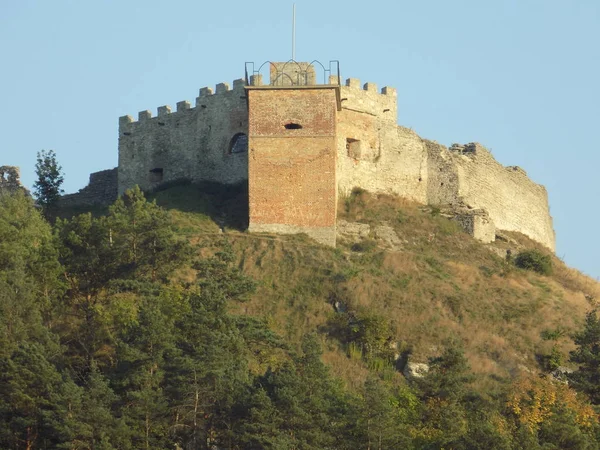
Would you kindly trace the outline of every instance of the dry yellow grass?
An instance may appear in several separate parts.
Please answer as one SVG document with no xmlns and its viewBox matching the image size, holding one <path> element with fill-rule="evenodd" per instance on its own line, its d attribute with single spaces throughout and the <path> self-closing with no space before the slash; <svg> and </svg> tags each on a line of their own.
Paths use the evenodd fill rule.
<svg viewBox="0 0 600 450">
<path fill-rule="evenodd" d="M 358 193 L 341 202 L 339 218 L 373 224 L 388 223 L 404 241 L 402 248 L 392 252 L 376 246 L 362 252 L 352 250 L 352 242 L 341 243 L 337 249 L 323 247 L 302 236 L 293 237 L 258 235 L 229 231 L 217 237 L 212 233 L 188 234 L 190 239 L 203 245 L 204 256 L 218 250 L 225 238 L 236 252 L 238 268 L 258 282 L 257 291 L 247 303 L 232 306 L 235 312 L 265 318 L 291 345 L 298 345 L 304 334 L 316 331 L 327 339 L 324 361 L 351 386 L 358 387 L 369 373 L 362 362 L 349 359 L 343 343 L 332 344 L 332 337 L 328 337 L 328 321 L 335 315 L 334 302 L 349 311 L 364 310 L 388 319 L 392 330 L 392 338 L 413 360 L 424 361 L 439 354 L 448 338 L 461 341 L 474 372 L 482 375 L 476 385 L 487 388 L 500 380 L 516 376 L 522 370 L 540 371 L 539 357 L 549 353 L 553 345 L 557 345 L 566 359 L 573 345 L 569 335 L 580 327 L 586 312 L 600 296 L 600 284 L 553 257 L 554 275 L 549 277 L 511 267 L 498 255 L 510 248 L 515 252 L 540 246 L 519 233 L 504 233 L 508 239 L 486 247 L 458 229 L 453 222 L 436 214 L 436 210 L 398 198 Z M 552 334 L 556 335 L 555 340 L 543 340 Z M 201 231 L 213 229 L 207 225 Z"/>
</svg>

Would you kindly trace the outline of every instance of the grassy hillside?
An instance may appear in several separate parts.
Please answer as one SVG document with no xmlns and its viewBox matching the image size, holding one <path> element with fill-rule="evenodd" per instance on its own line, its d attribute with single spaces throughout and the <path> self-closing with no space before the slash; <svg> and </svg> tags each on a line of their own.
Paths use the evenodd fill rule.
<svg viewBox="0 0 600 450">
<path fill-rule="evenodd" d="M 600 323 L 597 314 L 598 283 L 576 272 L 523 236 L 502 232 L 494 245 L 482 245 L 460 230 L 443 211 L 388 196 L 374 196 L 358 190 L 340 201 L 338 248 L 325 247 L 302 235 L 247 234 L 247 190 L 242 186 L 174 185 L 152 194 L 157 203 L 149 202 L 138 188 L 132 189 L 105 211 L 99 209 L 64 220 L 47 221 L 23 192 L 0 197 L 0 399 L 0 448 L 96 448 L 361 449 L 384 448 L 429 449 L 600 449 L 598 366 Z M 420 378 L 402 375 L 414 363 L 427 363 L 430 371 Z M 576 360 L 575 371 L 559 381 L 549 373 Z M 63 218 L 83 212 L 63 209 Z"/>
<path fill-rule="evenodd" d="M 546 276 L 517 268 L 504 257 L 508 248 L 516 256 L 522 250 L 534 248 L 546 253 L 545 249 L 519 233 L 502 232 L 495 244 L 484 245 L 474 240 L 436 209 L 388 196 L 375 196 L 359 190 L 341 201 L 337 219 L 375 225 L 386 224 L 394 230 L 401 242 L 394 249 L 373 234 L 359 239 L 340 238 L 336 249 L 321 246 L 305 236 L 260 235 L 243 232 L 245 195 L 241 186 L 226 192 L 213 187 L 187 185 L 170 188 L 153 194 L 157 202 L 175 215 L 178 230 L 208 254 L 231 246 L 243 272 L 258 281 L 258 289 L 248 302 L 239 307 L 243 313 L 262 318 L 290 342 L 298 344 L 302 335 L 317 329 L 326 343 L 325 358 L 335 372 L 353 386 L 361 386 L 373 360 L 359 355 L 352 339 L 352 328 L 363 316 L 381 320 L 379 333 L 391 352 L 400 355 L 398 366 L 408 361 L 423 362 L 438 354 L 443 343 L 449 340 L 461 340 L 474 372 L 481 375 L 476 383 L 482 388 L 490 388 L 497 382 L 515 377 L 520 371 L 543 371 L 551 351 L 566 361 L 573 346 L 570 335 L 581 326 L 586 312 L 596 298 L 600 298 L 600 287 L 597 282 L 566 266 L 561 260 L 552 255 L 553 275 Z"/>
</svg>

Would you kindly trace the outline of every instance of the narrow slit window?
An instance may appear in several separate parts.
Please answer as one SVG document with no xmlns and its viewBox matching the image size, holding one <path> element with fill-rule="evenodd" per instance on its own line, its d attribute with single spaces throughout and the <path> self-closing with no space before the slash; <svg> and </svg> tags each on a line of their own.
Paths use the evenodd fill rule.
<svg viewBox="0 0 600 450">
<path fill-rule="evenodd" d="M 163 168 L 155 168 L 150 170 L 150 182 L 154 183 L 163 181 Z"/>
<path fill-rule="evenodd" d="M 285 129 L 292 130 L 297 129 L 301 129 L 303 128 L 301 124 L 291 122 L 284 125 Z"/>
</svg>

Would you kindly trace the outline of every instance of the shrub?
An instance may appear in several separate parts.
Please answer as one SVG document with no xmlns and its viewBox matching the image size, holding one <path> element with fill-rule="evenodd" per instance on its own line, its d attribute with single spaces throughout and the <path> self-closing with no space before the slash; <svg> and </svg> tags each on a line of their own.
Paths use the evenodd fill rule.
<svg viewBox="0 0 600 450">
<path fill-rule="evenodd" d="M 377 244 L 375 240 L 369 239 L 365 239 L 365 240 L 358 242 L 354 243 L 351 247 L 351 250 L 355 252 L 362 252 L 360 253 L 368 252 L 372 250 L 377 247 L 376 246 Z"/>
<path fill-rule="evenodd" d="M 552 272 L 552 261 L 550 256 L 537 250 L 527 250 L 518 254 L 513 262 L 517 267 L 528 270 L 531 270 L 543 275 L 550 275 Z"/>
<path fill-rule="evenodd" d="M 555 344 L 552 348 L 551 352 L 548 356 L 546 362 L 547 370 L 551 372 L 559 368 L 563 363 L 563 356 L 558 346 Z"/>
<path fill-rule="evenodd" d="M 349 195 L 345 196 L 344 201 L 345 209 L 346 213 L 350 213 L 351 210 L 354 205 L 361 207 L 365 206 L 364 196 L 368 192 L 363 189 L 358 187 L 354 187 Z"/>
</svg>

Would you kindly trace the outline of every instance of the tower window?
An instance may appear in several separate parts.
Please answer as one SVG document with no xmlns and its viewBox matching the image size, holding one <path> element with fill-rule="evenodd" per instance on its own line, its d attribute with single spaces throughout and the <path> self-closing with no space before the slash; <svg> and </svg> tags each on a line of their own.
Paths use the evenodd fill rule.
<svg viewBox="0 0 600 450">
<path fill-rule="evenodd" d="M 303 128 L 301 124 L 291 122 L 284 125 L 285 129 L 291 130 L 296 129 L 301 129 Z"/>
<path fill-rule="evenodd" d="M 360 159 L 361 157 L 361 141 L 356 139 L 351 138 L 347 138 L 346 140 L 346 144 L 347 154 L 348 156 L 354 159 Z"/>
<path fill-rule="evenodd" d="M 150 182 L 154 183 L 163 181 L 163 168 L 155 168 L 150 170 L 150 176 L 149 174 Z"/>
<path fill-rule="evenodd" d="M 230 142 L 229 153 L 242 153 L 247 152 L 248 148 L 248 138 L 246 134 L 242 133 L 237 133 L 239 134 L 234 135 Z"/>
</svg>

